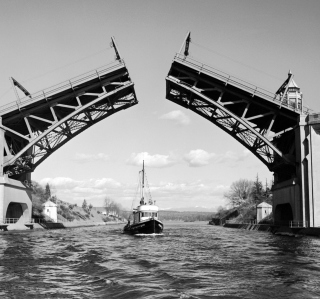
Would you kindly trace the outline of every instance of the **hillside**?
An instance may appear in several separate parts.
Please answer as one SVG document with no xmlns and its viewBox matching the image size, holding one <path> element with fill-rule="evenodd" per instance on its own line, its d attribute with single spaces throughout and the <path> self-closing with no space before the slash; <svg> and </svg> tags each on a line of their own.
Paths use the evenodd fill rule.
<svg viewBox="0 0 320 299">
<path fill-rule="evenodd" d="M 57 204 L 57 208 L 58 218 L 59 221 L 90 221 L 99 222 L 118 221 L 122 221 L 124 217 L 107 216 L 102 213 L 106 209 L 103 207 L 93 207 L 91 204 L 87 205 L 85 199 L 84 202 L 83 207 L 79 207 L 75 204 L 71 204 L 51 195 L 50 187 L 48 183 L 44 189 L 38 182 L 33 181 L 32 204 L 32 218 L 39 219 L 45 219 L 49 220 L 43 213 L 43 204 L 48 200 L 49 200 Z M 117 205 L 112 202 L 109 203 L 112 205 L 112 211 L 115 212 L 116 211 L 115 215 L 121 215 L 116 209 Z"/>
</svg>

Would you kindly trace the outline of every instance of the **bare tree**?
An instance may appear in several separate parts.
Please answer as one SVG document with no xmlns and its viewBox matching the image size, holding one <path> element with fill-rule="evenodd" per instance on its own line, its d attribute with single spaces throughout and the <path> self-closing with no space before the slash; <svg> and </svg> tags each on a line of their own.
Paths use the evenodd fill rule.
<svg viewBox="0 0 320 299">
<path fill-rule="evenodd" d="M 253 182 L 246 179 L 241 179 L 237 181 L 236 181 L 231 184 L 230 189 L 225 195 L 224 193 L 224 197 L 228 199 L 230 203 L 233 207 L 237 207 L 241 205 L 246 202 L 248 202 L 252 200 L 252 189 L 254 185 L 254 183 Z"/>
<path fill-rule="evenodd" d="M 109 214 L 110 213 L 112 209 L 113 203 L 112 199 L 108 197 L 107 196 L 104 200 L 104 206 L 106 210 L 107 214 Z"/>
<path fill-rule="evenodd" d="M 122 208 L 121 204 L 119 204 L 115 201 L 108 197 L 106 197 L 104 201 L 104 206 L 106 210 L 107 214 L 111 214 L 111 213 L 115 215 L 116 216 L 121 216 L 123 208 Z"/>
</svg>

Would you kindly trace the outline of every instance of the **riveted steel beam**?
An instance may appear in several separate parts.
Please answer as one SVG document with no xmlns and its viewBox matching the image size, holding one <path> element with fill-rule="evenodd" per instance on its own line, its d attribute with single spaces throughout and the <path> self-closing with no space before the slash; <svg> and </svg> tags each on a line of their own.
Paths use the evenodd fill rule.
<svg viewBox="0 0 320 299">
<path fill-rule="evenodd" d="M 34 134 L 35 137 L 29 141 L 29 143 L 25 146 L 9 160 L 4 163 L 4 168 L 7 168 L 9 172 L 15 171 L 16 174 L 19 170 L 21 162 L 24 158 L 24 156 L 31 148 L 35 149 L 31 159 L 29 154 L 27 158 L 29 164 L 32 164 L 31 160 L 41 157 L 39 162 L 35 162 L 33 166 L 30 166 L 30 171 L 33 171 L 35 167 L 39 165 L 43 160 L 63 144 L 77 135 L 85 129 L 97 122 L 108 116 L 109 115 L 101 115 L 101 113 L 106 114 L 111 111 L 109 105 L 107 104 L 99 106 L 106 98 L 114 96 L 118 94 L 127 94 L 128 90 L 131 94 L 133 91 L 133 83 L 129 83 L 114 90 L 109 92 L 96 95 L 95 98 L 91 97 L 91 101 L 68 114 L 57 122 L 53 122 L 46 130 L 42 132 L 35 127 L 35 129 L 38 133 L 33 132 L 30 124 L 27 120 L 26 123 L 30 134 Z M 100 115 L 96 115 L 97 111 L 91 110 L 89 108 L 96 105 L 97 104 L 102 112 L 98 112 Z M 136 100 L 125 104 L 116 110 L 118 111 L 122 110 L 124 106 L 136 104 Z M 25 171 L 28 166 L 25 165 L 20 171 Z M 47 144 L 46 146 L 42 145 L 44 140 Z M 88 118 L 88 121 L 84 121 L 84 118 Z M 85 94 L 79 97 L 81 98 L 85 96 Z M 65 138 L 61 138 L 63 134 Z M 17 165 L 16 161 L 20 163 Z M 121 102 L 121 97 L 119 99 Z M 113 114 L 113 112 L 108 114 Z"/>
<path fill-rule="evenodd" d="M 274 154 L 278 155 L 286 163 L 290 164 L 293 162 L 288 160 L 284 154 L 262 133 L 270 126 L 269 122 L 273 122 L 275 121 L 274 113 L 271 111 L 248 116 L 245 118 L 246 114 L 244 111 L 249 111 L 247 101 L 237 100 L 231 102 L 238 102 L 238 104 L 245 104 L 244 108 L 236 113 L 229 109 L 230 105 L 223 105 L 223 94 L 221 92 L 215 100 L 207 96 L 192 86 L 174 79 L 172 75 L 166 78 L 167 84 L 167 99 L 175 102 L 180 105 L 189 109 L 207 119 L 221 128 L 242 144 L 255 155 L 271 170 L 274 166 Z M 255 120 L 268 117 L 269 116 L 273 116 L 269 121 L 265 121 L 264 124 L 267 128 L 260 128 L 250 122 Z M 192 101 L 188 100 L 192 97 Z"/>
<path fill-rule="evenodd" d="M 4 173 L 15 179 L 22 179 L 24 174 L 31 172 L 48 157 L 67 142 L 96 123 L 114 114 L 137 104 L 134 86 L 123 60 L 121 59 L 111 64 L 90 73 L 81 76 L 35 94 L 20 101 L 18 109 L 16 103 L 0 107 L 0 114 L 3 120 L 2 127 L 5 131 L 4 158 Z"/>
</svg>

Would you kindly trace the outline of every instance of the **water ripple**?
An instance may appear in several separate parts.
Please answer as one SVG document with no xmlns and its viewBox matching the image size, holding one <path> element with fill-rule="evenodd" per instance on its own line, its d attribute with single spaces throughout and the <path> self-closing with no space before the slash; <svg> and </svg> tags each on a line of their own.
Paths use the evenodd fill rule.
<svg viewBox="0 0 320 299">
<path fill-rule="evenodd" d="M 293 238 L 277 236 L 268 233 L 221 228 L 198 222 L 190 223 L 170 223 L 165 223 L 165 231 L 162 236 L 144 237 L 135 237 L 121 234 L 121 226 L 105 226 L 49 231 L 35 231 L 28 233 L 0 234 L 0 298 L 131 298 L 204 298 L 249 298 L 320 298 L 320 240 L 315 238 Z"/>
</svg>

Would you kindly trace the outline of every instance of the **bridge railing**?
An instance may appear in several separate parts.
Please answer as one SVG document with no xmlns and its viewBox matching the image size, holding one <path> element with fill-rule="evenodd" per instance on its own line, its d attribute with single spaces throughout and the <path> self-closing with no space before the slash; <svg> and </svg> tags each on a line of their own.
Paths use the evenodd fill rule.
<svg viewBox="0 0 320 299">
<path fill-rule="evenodd" d="M 290 221 L 289 223 L 289 227 L 292 228 L 303 228 L 308 227 L 308 221 Z"/>
<path fill-rule="evenodd" d="M 42 99 L 45 99 L 59 92 L 73 88 L 77 86 L 90 80 L 96 79 L 105 74 L 120 67 L 125 65 L 123 61 L 118 61 L 119 60 L 103 66 L 70 79 L 61 83 L 55 85 L 43 90 L 33 93 L 30 98 L 29 96 L 24 97 L 18 101 L 11 102 L 7 104 L 0 106 L 0 115 L 4 114 L 9 111 L 13 109 L 21 108 L 23 106 Z"/>
<path fill-rule="evenodd" d="M 25 218 L 0 218 L 0 223 L 5 224 L 13 224 L 18 222 L 21 223 L 31 223 L 31 219 Z"/>
<path fill-rule="evenodd" d="M 31 218 L 25 218 L 21 217 L 23 218 L 0 218 L 0 224 L 11 224 L 18 223 L 18 222 L 22 224 L 41 223 L 47 222 L 46 221 L 45 219 Z"/>
<path fill-rule="evenodd" d="M 277 98 L 276 94 L 254 85 L 236 77 L 214 68 L 206 64 L 185 56 L 179 53 L 176 53 L 174 60 L 181 62 L 190 66 L 202 73 L 206 73 L 222 81 L 226 84 L 231 84 L 244 90 L 252 94 L 252 96 L 256 95 L 273 102 L 275 102 L 280 106 L 284 106 L 292 110 L 296 111 L 300 111 L 306 113 L 312 110 L 310 108 L 304 107 L 299 103 L 297 105 L 287 100 L 286 98 L 281 101 Z"/>
<path fill-rule="evenodd" d="M 257 221 L 254 219 L 241 219 L 241 224 L 257 224 Z M 232 219 L 230 220 L 226 220 L 223 222 L 229 224 L 233 223 L 237 223 L 237 224 L 240 222 L 234 222 L 236 221 Z"/>
</svg>

